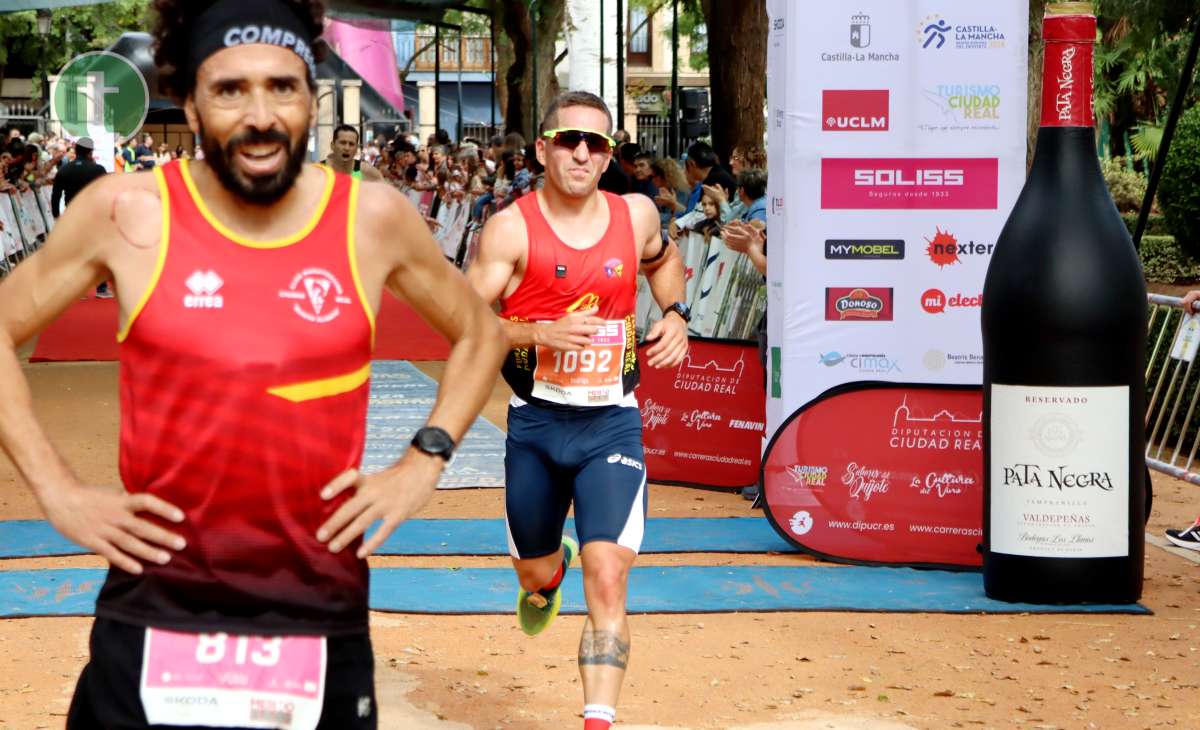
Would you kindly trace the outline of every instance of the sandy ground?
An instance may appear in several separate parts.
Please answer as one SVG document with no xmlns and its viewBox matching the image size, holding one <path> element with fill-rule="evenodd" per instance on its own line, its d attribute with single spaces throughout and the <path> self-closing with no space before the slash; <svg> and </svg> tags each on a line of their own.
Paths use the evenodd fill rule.
<svg viewBox="0 0 1200 730">
<path fill-rule="evenodd" d="M 823 728 L 1200 728 L 1200 566 L 1175 552 L 1148 546 L 1144 603 L 1156 612 L 1153 616 L 1073 615 L 953 615 L 812 613 L 632 616 L 633 653 L 618 712 L 622 728 L 718 728 L 804 730 Z M 453 730 L 579 728 L 582 701 L 574 658 L 583 617 L 563 616 L 548 633 L 532 641 L 523 636 L 510 616 L 449 617 L 375 613 L 372 618 L 382 728 Z M 89 618 L 11 619 L 0 622 L 0 729 L 62 728 L 74 681 L 86 659 Z M 40 364 L 27 367 L 39 417 L 49 435 L 83 478 L 96 483 L 115 483 L 117 430 L 115 364 Z M 650 516 L 696 517 L 752 514 L 740 497 L 720 491 L 653 486 Z M 1152 536 L 1190 522 L 1200 510 L 1200 488 L 1155 474 L 1155 512 L 1148 529 Z M 503 499 L 499 489 L 440 492 L 421 515 L 427 517 L 498 517 Z M 0 465 L 0 519 L 40 518 L 34 499 L 6 462 Z M 640 564 L 800 564 L 812 561 L 799 556 L 647 555 Z M 506 566 L 503 558 L 384 558 L 378 565 Z M 94 557 L 0 561 L 0 570 L 101 565 Z M 506 390 L 499 384 L 485 414 L 502 428 Z M 439 364 L 421 366 L 437 378 Z"/>
</svg>

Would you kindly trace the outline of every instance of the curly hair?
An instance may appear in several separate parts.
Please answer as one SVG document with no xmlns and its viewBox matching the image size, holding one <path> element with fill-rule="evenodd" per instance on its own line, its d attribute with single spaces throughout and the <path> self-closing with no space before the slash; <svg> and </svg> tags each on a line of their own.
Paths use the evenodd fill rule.
<svg viewBox="0 0 1200 730">
<path fill-rule="evenodd" d="M 158 77 L 159 90 L 177 103 L 181 103 L 194 91 L 195 79 L 195 69 L 191 69 L 188 62 L 189 38 L 193 24 L 217 0 L 154 0 L 153 6 L 156 16 L 154 31 L 154 60 L 159 72 Z M 323 31 L 325 9 L 323 0 L 282 0 L 296 15 L 313 39 L 317 39 Z M 324 42 L 318 40 L 311 45 L 315 60 L 318 64 L 324 59 L 326 50 Z M 316 82 L 309 79 L 310 87 Z"/>
</svg>

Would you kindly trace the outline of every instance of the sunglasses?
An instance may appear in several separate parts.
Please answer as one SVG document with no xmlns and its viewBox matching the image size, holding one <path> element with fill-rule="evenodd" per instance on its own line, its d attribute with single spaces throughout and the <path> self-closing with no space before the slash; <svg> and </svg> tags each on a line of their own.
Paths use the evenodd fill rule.
<svg viewBox="0 0 1200 730">
<path fill-rule="evenodd" d="M 542 136 L 557 146 L 572 150 L 576 149 L 581 142 L 586 143 L 589 152 L 593 154 L 602 154 L 610 152 L 616 143 L 612 138 L 602 133 L 585 130 L 565 128 L 546 130 Z"/>
</svg>

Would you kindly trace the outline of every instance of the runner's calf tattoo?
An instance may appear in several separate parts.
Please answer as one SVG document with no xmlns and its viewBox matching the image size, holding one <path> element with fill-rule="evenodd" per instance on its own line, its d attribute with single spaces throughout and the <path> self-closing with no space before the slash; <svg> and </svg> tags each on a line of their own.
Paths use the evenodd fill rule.
<svg viewBox="0 0 1200 730">
<path fill-rule="evenodd" d="M 629 642 L 624 641 L 614 632 L 602 630 L 585 630 L 582 635 L 579 650 L 578 658 L 580 666 L 589 665 L 606 665 L 626 669 L 629 657 L 630 646 Z"/>
</svg>

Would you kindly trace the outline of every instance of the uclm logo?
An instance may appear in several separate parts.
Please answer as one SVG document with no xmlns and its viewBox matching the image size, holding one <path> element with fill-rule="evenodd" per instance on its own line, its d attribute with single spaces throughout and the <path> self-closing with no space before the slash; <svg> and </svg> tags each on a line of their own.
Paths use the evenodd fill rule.
<svg viewBox="0 0 1200 730">
<path fill-rule="evenodd" d="M 822 131 L 887 131 L 889 127 L 889 90 L 823 90 L 822 95 Z"/>
<path fill-rule="evenodd" d="M 858 287 L 850 288 L 832 287 L 826 289 L 826 321 L 893 321 L 893 289 L 883 287 Z"/>
<path fill-rule="evenodd" d="M 994 158 L 823 158 L 822 162 L 821 209 L 906 209 L 975 210 L 996 209 L 998 198 L 998 160 Z"/>
</svg>

